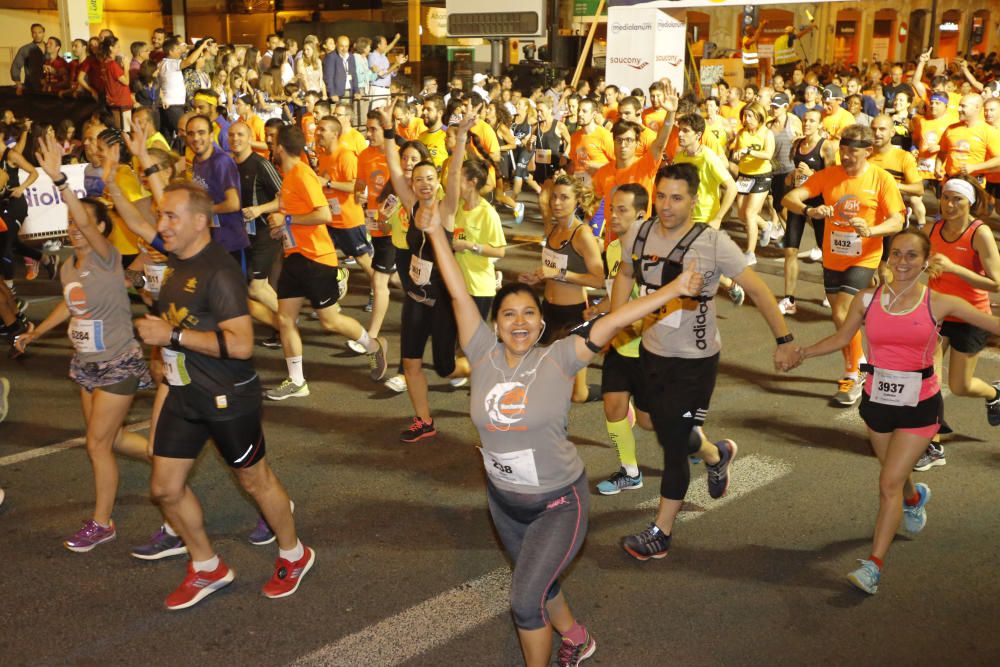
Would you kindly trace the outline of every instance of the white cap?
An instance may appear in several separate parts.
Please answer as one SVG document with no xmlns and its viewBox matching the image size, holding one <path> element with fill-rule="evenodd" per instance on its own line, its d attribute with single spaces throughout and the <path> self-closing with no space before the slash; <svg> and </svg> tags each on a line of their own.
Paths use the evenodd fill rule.
<svg viewBox="0 0 1000 667">
<path fill-rule="evenodd" d="M 472 76 L 472 80 L 474 84 L 479 84 L 484 83 L 487 79 L 486 74 L 482 73 L 478 73 Z"/>
</svg>

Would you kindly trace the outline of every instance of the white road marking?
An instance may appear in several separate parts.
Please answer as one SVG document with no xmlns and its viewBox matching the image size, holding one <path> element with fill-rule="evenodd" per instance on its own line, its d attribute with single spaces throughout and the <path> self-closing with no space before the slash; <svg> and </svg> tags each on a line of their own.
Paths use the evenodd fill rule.
<svg viewBox="0 0 1000 667">
<path fill-rule="evenodd" d="M 294 662 L 294 667 L 387 667 L 400 664 L 447 642 L 459 635 L 509 610 L 510 572 L 507 567 L 496 569 L 357 632 L 320 648 Z M 791 473 L 791 466 L 780 460 L 756 454 L 734 460 L 735 483 L 726 496 L 718 500 L 710 500 L 702 477 L 693 481 L 686 501 L 697 509 L 684 511 L 677 518 L 678 522 L 691 521 L 775 481 Z M 656 508 L 658 498 L 638 504 L 637 510 Z"/>
<path fill-rule="evenodd" d="M 85 445 L 85 437 L 81 436 L 55 444 L 36 448 L 0 458 L 0 468 L 7 466 L 13 465 L 36 458 L 58 453 L 73 448 Z M 134 432 L 149 429 L 150 423 L 149 419 L 126 426 L 127 432 Z"/>
</svg>

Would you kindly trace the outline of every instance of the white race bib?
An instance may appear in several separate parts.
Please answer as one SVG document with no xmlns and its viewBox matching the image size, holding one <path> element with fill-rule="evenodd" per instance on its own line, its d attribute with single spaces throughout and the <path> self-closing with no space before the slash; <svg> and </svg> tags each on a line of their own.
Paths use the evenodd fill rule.
<svg viewBox="0 0 1000 667">
<path fill-rule="evenodd" d="M 146 288 L 153 297 L 157 297 L 159 294 L 164 274 L 167 266 L 163 264 L 154 264 L 148 263 L 144 265 L 143 269 L 146 280 Z"/>
<path fill-rule="evenodd" d="M 736 182 L 736 189 L 738 193 L 747 194 L 751 191 L 755 183 L 755 178 L 747 176 L 740 176 Z"/>
<path fill-rule="evenodd" d="M 163 365 L 164 376 L 168 384 L 172 386 L 184 386 L 190 384 L 191 380 L 186 367 L 186 357 L 184 353 L 164 347 L 161 350 Z"/>
<path fill-rule="evenodd" d="M 423 259 L 416 255 L 412 255 L 409 270 L 409 274 L 412 281 L 417 285 L 423 286 L 428 284 L 430 281 L 433 264 L 431 261 Z"/>
<path fill-rule="evenodd" d="M 809 176 L 796 172 L 794 178 L 794 187 L 800 187 L 808 180 Z"/>
<path fill-rule="evenodd" d="M 551 149 L 535 149 L 534 156 L 536 164 L 551 164 L 552 153 Z"/>
<path fill-rule="evenodd" d="M 862 253 L 862 239 L 856 232 L 838 231 L 833 231 L 831 237 L 831 251 L 835 254 L 845 256 L 859 257 Z"/>
<path fill-rule="evenodd" d="M 935 173 L 936 161 L 935 157 L 930 157 L 928 158 L 921 158 L 918 163 L 918 170 L 922 172 Z"/>
<path fill-rule="evenodd" d="M 550 276 L 560 274 L 565 275 L 568 265 L 568 255 L 563 254 L 556 252 L 548 247 L 545 247 L 542 252 L 542 256 L 543 270 L 545 274 Z"/>
<path fill-rule="evenodd" d="M 342 211 L 340 201 L 336 198 L 328 199 L 328 203 L 331 214 L 337 216 L 341 215 Z"/>
<path fill-rule="evenodd" d="M 511 484 L 515 484 L 535 487 L 539 486 L 537 470 L 533 450 L 529 449 L 506 453 L 488 452 L 484 448 L 479 448 L 483 459 L 486 472 L 494 479 Z"/>
<path fill-rule="evenodd" d="M 282 242 L 284 250 L 289 250 L 298 247 L 291 228 L 291 223 L 286 223 L 284 227 L 284 232 L 282 238 Z"/>
<path fill-rule="evenodd" d="M 366 226 L 369 232 L 373 234 L 379 232 L 380 232 L 380 226 L 377 217 L 377 212 L 374 210 L 365 210 L 365 216 Z"/>
<path fill-rule="evenodd" d="M 592 178 L 590 173 L 586 171 L 581 171 L 574 174 L 575 179 L 579 181 L 583 185 L 586 187 L 592 187 Z"/>
<path fill-rule="evenodd" d="M 873 374 L 871 400 L 877 403 L 896 406 L 917 406 L 923 378 L 921 372 L 894 371 L 876 367 Z"/>
<path fill-rule="evenodd" d="M 68 335 L 77 353 L 94 353 L 106 351 L 103 335 L 103 321 L 94 319 L 84 319 L 72 317 L 68 330 Z"/>
</svg>

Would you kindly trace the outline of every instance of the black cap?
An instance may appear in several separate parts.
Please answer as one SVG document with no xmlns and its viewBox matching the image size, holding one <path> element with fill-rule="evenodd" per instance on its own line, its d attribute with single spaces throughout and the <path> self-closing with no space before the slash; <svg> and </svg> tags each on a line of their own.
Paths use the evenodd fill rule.
<svg viewBox="0 0 1000 667">
<path fill-rule="evenodd" d="M 784 93 L 775 93 L 772 97 L 770 104 L 771 107 L 780 106 L 787 106 L 790 104 L 790 100 L 788 96 Z"/>
<path fill-rule="evenodd" d="M 822 95 L 824 100 L 829 99 L 844 99 L 845 95 L 841 87 L 833 84 L 828 84 L 823 88 Z"/>
</svg>

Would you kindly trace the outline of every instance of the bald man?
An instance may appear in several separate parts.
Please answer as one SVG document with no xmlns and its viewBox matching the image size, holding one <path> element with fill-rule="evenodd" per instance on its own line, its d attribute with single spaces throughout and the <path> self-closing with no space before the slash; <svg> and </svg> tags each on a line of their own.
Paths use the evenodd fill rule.
<svg viewBox="0 0 1000 667">
<path fill-rule="evenodd" d="M 350 51 L 350 39 L 345 35 L 340 35 L 336 41 L 336 49 L 325 56 L 323 60 L 323 74 L 328 94 L 334 101 L 338 101 L 342 98 L 356 96 L 359 92 L 358 74 L 355 61 Z"/>
</svg>

